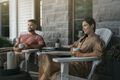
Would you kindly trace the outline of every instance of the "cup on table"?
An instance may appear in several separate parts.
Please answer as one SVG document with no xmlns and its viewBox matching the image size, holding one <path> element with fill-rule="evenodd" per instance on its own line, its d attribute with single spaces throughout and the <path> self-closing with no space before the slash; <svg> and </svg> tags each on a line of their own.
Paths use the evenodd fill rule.
<svg viewBox="0 0 120 80">
<path fill-rule="evenodd" d="M 75 52 L 79 51 L 79 48 L 73 48 L 74 53 Z"/>
<path fill-rule="evenodd" d="M 20 43 L 18 47 L 20 48 L 24 48 L 24 44 L 21 43 L 21 45 Z"/>
</svg>

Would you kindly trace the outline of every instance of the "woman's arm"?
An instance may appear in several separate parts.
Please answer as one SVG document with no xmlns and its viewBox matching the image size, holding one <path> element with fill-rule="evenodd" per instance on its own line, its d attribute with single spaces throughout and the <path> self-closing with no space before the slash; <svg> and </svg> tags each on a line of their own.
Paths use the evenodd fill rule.
<svg viewBox="0 0 120 80">
<path fill-rule="evenodd" d="M 75 57 L 90 57 L 95 56 L 100 57 L 101 55 L 96 53 L 96 52 L 85 53 L 77 52 L 72 52 Z"/>
</svg>

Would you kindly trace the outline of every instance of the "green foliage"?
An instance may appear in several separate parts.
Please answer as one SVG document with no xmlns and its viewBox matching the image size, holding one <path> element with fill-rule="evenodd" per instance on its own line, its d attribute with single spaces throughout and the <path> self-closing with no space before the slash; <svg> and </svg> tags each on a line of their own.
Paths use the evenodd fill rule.
<svg viewBox="0 0 120 80">
<path fill-rule="evenodd" d="M 109 59 L 117 61 L 120 61 L 120 44 L 119 44 L 112 46 L 106 53 L 106 57 Z"/>
<path fill-rule="evenodd" d="M 104 55 L 105 59 L 115 61 L 120 61 L 120 38 L 116 38 L 114 37 L 111 42 L 111 45 L 109 49 L 105 50 Z"/>
<path fill-rule="evenodd" d="M 12 47 L 13 46 L 11 41 L 4 37 L 1 37 L 0 35 L 0 48 L 5 47 Z"/>
</svg>

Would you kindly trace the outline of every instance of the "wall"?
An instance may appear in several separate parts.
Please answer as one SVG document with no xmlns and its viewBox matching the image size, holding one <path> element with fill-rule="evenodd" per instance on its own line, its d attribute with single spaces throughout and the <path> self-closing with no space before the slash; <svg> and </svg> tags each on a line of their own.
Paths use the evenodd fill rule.
<svg viewBox="0 0 120 80">
<path fill-rule="evenodd" d="M 4 2 L 9 0 L 0 0 L 0 2 Z"/>
<path fill-rule="evenodd" d="M 27 27 L 28 23 L 27 23 L 29 19 L 34 19 L 34 8 L 33 10 L 34 6 L 34 0 L 18 0 L 18 33 L 22 32 L 23 31 L 27 31 Z"/>
<path fill-rule="evenodd" d="M 19 32 L 27 31 L 27 23 L 28 25 L 27 21 L 30 19 L 34 19 L 35 17 L 35 9 L 33 8 L 35 8 L 34 4 L 34 0 L 9 0 L 9 11 L 10 15 L 9 13 L 10 19 L 10 39 L 14 39 L 15 37 L 19 37 L 17 36 L 21 33 Z"/>
<path fill-rule="evenodd" d="M 18 22 L 17 18 L 18 20 L 17 9 L 17 0 L 9 0 L 9 23 L 10 37 L 11 41 L 12 40 L 17 37 L 18 31 L 17 26 L 18 28 L 18 24 L 17 20 Z"/>
<path fill-rule="evenodd" d="M 120 14 L 119 16 L 120 12 L 120 9 L 119 11 L 120 7 L 120 0 L 93 0 L 93 16 L 97 22 L 97 26 L 100 28 L 101 27 L 106 27 L 112 30 L 114 36 L 116 36 L 120 37 Z"/>
<path fill-rule="evenodd" d="M 63 45 L 67 45 L 69 42 L 69 0 L 43 0 L 43 6 L 42 10 L 43 8 L 43 14 L 42 12 L 43 17 L 42 30 L 45 34 L 44 36 L 45 42 L 46 42 L 48 46 L 54 46 L 54 44 L 56 40 L 56 39 L 60 38 L 60 40 L 62 44 Z"/>
</svg>

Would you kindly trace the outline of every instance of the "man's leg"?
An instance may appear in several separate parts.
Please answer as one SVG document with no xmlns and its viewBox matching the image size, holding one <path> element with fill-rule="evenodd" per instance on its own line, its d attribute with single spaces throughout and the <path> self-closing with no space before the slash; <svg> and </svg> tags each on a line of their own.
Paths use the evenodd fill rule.
<svg viewBox="0 0 120 80">
<path fill-rule="evenodd" d="M 23 60 L 25 60 L 25 55 L 24 54 L 19 52 L 20 53 L 16 52 L 15 53 L 16 56 L 17 60 L 16 58 L 17 62 L 17 66 L 21 66 L 20 65 Z M 23 66 L 23 65 L 22 64 L 22 66 Z"/>
</svg>

